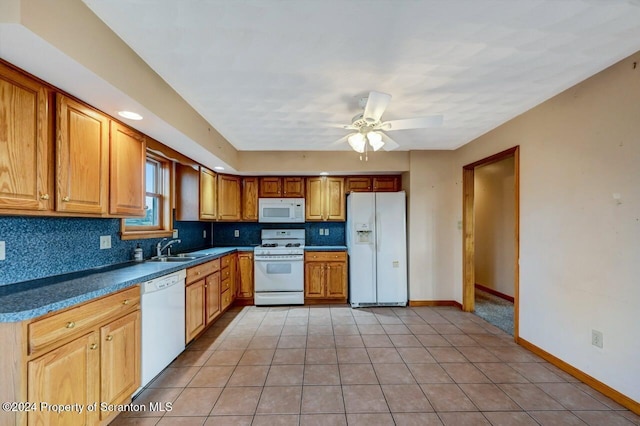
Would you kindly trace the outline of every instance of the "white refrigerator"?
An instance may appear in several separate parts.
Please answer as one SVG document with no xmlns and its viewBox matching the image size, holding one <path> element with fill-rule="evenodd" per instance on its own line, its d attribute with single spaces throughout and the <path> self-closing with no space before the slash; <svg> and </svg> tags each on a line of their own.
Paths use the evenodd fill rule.
<svg viewBox="0 0 640 426">
<path fill-rule="evenodd" d="M 349 257 L 349 298 L 352 307 L 379 306 L 406 306 L 408 300 L 407 293 L 406 224 L 406 193 L 402 192 L 352 193 L 347 196 L 347 222 L 346 239 Z"/>
</svg>

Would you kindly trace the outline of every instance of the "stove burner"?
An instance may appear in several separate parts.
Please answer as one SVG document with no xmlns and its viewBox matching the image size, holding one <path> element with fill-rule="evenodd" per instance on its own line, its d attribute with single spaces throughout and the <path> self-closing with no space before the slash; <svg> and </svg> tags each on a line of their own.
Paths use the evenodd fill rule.
<svg viewBox="0 0 640 426">
<path fill-rule="evenodd" d="M 275 243 L 264 243 L 266 244 L 262 244 L 261 247 L 272 248 L 272 247 L 276 247 L 279 245 Z"/>
<path fill-rule="evenodd" d="M 299 247 L 302 245 L 299 243 L 287 243 L 285 247 Z"/>
</svg>

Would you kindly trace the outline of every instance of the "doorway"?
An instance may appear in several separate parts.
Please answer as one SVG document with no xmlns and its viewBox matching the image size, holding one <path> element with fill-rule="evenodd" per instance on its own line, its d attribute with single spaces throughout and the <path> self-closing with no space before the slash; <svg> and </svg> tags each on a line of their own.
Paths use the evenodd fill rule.
<svg viewBox="0 0 640 426">
<path fill-rule="evenodd" d="M 514 147 L 463 167 L 463 310 L 469 312 L 476 311 L 476 291 L 484 296 L 478 306 L 480 312 L 485 309 L 487 299 L 497 302 L 491 306 L 490 315 L 504 313 L 511 309 L 513 313 L 513 337 L 517 341 L 518 336 L 519 240 L 519 147 Z M 509 319 L 497 316 L 497 325 L 504 329 L 510 328 Z M 512 309 L 510 302 L 500 303 L 501 299 L 513 298 Z M 500 185 L 509 187 L 500 189 Z"/>
</svg>

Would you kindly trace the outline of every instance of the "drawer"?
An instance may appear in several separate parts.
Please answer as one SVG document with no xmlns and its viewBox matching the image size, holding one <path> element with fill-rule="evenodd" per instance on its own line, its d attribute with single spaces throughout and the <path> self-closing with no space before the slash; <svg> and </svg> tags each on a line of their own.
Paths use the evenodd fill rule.
<svg viewBox="0 0 640 426">
<path fill-rule="evenodd" d="M 193 267 L 187 269 L 186 284 L 189 284 L 205 277 L 220 269 L 220 259 L 216 259 Z"/>
<path fill-rule="evenodd" d="M 305 261 L 321 261 L 325 262 L 330 261 L 347 261 L 347 254 L 345 251 L 323 252 L 314 252 L 310 251 L 305 253 Z"/>
<path fill-rule="evenodd" d="M 221 293 L 231 288 L 231 281 L 228 277 L 227 279 L 223 279 L 221 282 L 220 289 Z"/>
<path fill-rule="evenodd" d="M 87 331 L 96 325 L 120 314 L 129 311 L 140 302 L 140 292 L 139 285 L 125 290 L 81 305 L 56 314 L 51 315 L 28 324 L 29 348 L 29 354 L 33 353 L 55 342 Z"/>
<path fill-rule="evenodd" d="M 230 266 L 232 255 L 226 255 L 222 257 L 220 267 L 223 268 Z"/>
<path fill-rule="evenodd" d="M 224 291 L 221 295 L 221 310 L 224 311 L 231 303 L 232 298 L 231 297 L 231 290 L 226 290 L 228 291 Z"/>
<path fill-rule="evenodd" d="M 221 271 L 221 280 L 223 280 L 229 278 L 230 278 L 230 273 L 231 271 L 229 267 L 223 267 L 223 268 Z"/>
</svg>

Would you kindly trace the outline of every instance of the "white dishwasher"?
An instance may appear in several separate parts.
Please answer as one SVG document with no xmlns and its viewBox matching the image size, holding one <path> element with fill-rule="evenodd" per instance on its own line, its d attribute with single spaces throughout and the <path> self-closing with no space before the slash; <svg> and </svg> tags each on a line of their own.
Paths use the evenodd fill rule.
<svg viewBox="0 0 640 426">
<path fill-rule="evenodd" d="M 185 287 L 186 269 L 142 283 L 141 288 L 141 316 L 142 320 L 141 331 L 141 387 L 145 386 L 180 354 L 185 348 Z"/>
</svg>

